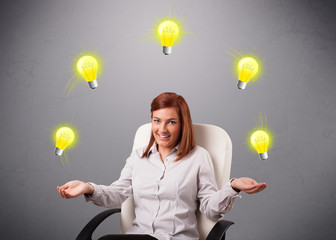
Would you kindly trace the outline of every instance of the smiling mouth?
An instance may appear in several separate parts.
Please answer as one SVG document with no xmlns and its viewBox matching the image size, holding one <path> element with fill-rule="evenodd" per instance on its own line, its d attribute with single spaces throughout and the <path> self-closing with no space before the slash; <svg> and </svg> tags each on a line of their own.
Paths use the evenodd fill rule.
<svg viewBox="0 0 336 240">
<path fill-rule="evenodd" d="M 158 134 L 158 136 L 162 139 L 167 139 L 171 136 L 169 135 L 162 135 Z"/>
</svg>

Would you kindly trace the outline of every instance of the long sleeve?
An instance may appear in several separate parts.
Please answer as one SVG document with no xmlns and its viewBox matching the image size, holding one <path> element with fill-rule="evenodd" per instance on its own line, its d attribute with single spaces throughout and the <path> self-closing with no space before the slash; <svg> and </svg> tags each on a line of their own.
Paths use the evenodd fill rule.
<svg viewBox="0 0 336 240">
<path fill-rule="evenodd" d="M 219 191 L 216 182 L 212 161 L 208 152 L 204 151 L 202 163 L 200 166 L 198 178 L 198 191 L 197 195 L 200 202 L 200 211 L 208 218 L 212 220 L 217 220 L 220 218 L 233 207 L 233 203 L 238 196 L 238 193 L 232 189 L 230 182 L 226 183 Z"/>
<path fill-rule="evenodd" d="M 85 201 L 90 201 L 99 206 L 110 208 L 119 208 L 124 201 L 133 193 L 132 182 L 132 176 L 134 164 L 134 160 L 132 154 L 127 160 L 125 165 L 121 172 L 120 178 L 109 186 L 103 185 L 98 185 L 93 183 L 89 183 L 94 186 L 94 191 L 93 195 L 89 196 L 85 196 Z"/>
</svg>

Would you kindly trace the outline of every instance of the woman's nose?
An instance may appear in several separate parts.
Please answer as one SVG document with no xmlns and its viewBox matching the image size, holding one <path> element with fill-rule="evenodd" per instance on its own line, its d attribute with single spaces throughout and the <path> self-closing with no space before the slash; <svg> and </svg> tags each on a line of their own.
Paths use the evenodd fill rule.
<svg viewBox="0 0 336 240">
<path fill-rule="evenodd" d="M 160 129 L 160 131 L 165 132 L 167 129 L 166 124 L 161 124 Z"/>
</svg>

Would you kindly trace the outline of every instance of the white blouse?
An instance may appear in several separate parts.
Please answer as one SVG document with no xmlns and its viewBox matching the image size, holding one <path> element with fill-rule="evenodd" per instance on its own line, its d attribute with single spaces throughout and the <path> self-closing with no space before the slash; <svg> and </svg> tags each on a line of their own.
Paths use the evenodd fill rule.
<svg viewBox="0 0 336 240">
<path fill-rule="evenodd" d="M 159 239 L 184 240 L 195 240 L 199 238 L 197 227 L 197 222 L 195 213 L 198 208 L 206 217 L 212 220 L 216 220 L 220 218 L 232 208 L 234 200 L 239 194 L 232 189 L 230 182 L 224 185 L 222 189 L 218 190 L 214 174 L 213 165 L 209 153 L 203 148 L 198 146 L 182 160 L 175 162 L 178 146 L 171 151 L 163 162 L 158 151 L 155 143 L 146 158 L 141 158 L 145 148 L 138 149 L 133 151 L 128 159 L 119 179 L 108 186 L 91 183 L 95 189 L 93 195 L 89 197 L 86 196 L 86 201 L 92 201 L 95 205 L 111 208 L 120 208 L 121 204 L 132 194 L 134 195 L 135 215 L 136 217 L 131 228 L 126 233 L 139 234 L 149 234 Z"/>
</svg>

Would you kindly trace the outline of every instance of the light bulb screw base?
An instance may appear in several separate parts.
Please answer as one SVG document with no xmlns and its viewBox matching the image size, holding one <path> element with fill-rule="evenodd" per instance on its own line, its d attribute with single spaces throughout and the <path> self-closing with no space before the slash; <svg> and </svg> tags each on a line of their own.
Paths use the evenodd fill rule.
<svg viewBox="0 0 336 240">
<path fill-rule="evenodd" d="M 163 46 L 163 53 L 166 55 L 170 55 L 172 52 L 172 47 L 167 46 Z"/>
<path fill-rule="evenodd" d="M 57 147 L 56 146 L 55 153 L 57 156 L 61 156 L 64 150 L 61 149 Z"/>
<path fill-rule="evenodd" d="M 88 83 L 91 89 L 93 89 L 97 88 L 98 84 L 98 81 L 96 80 L 91 80 L 93 81 L 89 81 Z"/>
<path fill-rule="evenodd" d="M 247 83 L 248 82 L 244 82 L 240 80 L 239 80 L 237 86 L 238 88 L 244 90 L 242 89 L 246 89 Z"/>
<path fill-rule="evenodd" d="M 261 159 L 261 160 L 265 160 L 268 159 L 268 154 L 269 153 L 265 152 L 260 154 L 259 155 Z"/>
</svg>

